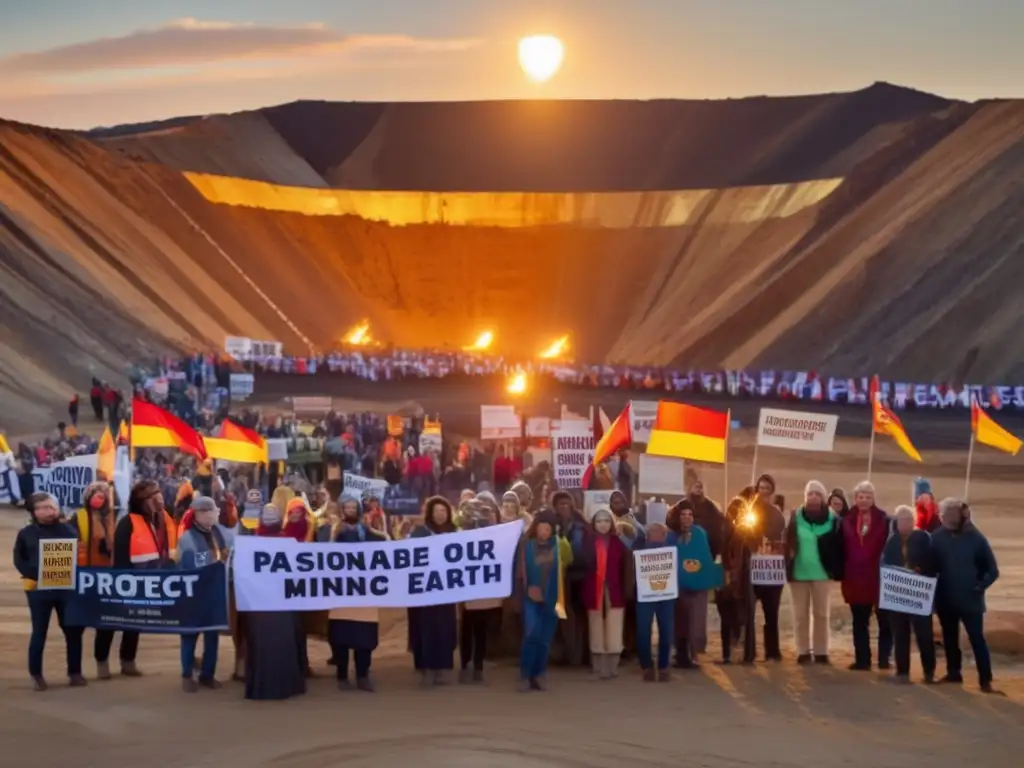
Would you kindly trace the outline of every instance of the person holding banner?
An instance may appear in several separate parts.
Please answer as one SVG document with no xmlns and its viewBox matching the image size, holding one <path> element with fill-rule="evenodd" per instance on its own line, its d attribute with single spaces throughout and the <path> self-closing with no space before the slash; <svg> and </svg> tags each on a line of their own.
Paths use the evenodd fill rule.
<svg viewBox="0 0 1024 768">
<path fill-rule="evenodd" d="M 56 612 L 59 625 L 65 637 L 67 672 L 71 687 L 86 686 L 86 681 L 82 674 L 82 641 L 84 628 L 65 626 L 64 618 L 67 601 L 74 593 L 74 584 L 68 589 L 39 588 L 42 575 L 41 543 L 48 540 L 74 541 L 78 537 L 73 527 L 61 521 L 59 501 L 49 493 L 35 493 L 26 498 L 26 506 L 31 518 L 30 522 L 18 532 L 14 547 L 14 567 L 22 577 L 31 620 L 31 633 L 28 652 L 28 666 L 35 692 L 46 691 L 48 686 L 43 675 L 43 660 L 51 614 Z"/>
<path fill-rule="evenodd" d="M 503 602 L 499 597 L 467 601 L 462 606 L 459 643 L 460 659 L 460 684 L 484 683 L 484 663 L 487 654 L 489 630 L 498 623 Z M 499 515 L 492 493 L 482 492 L 473 500 L 466 502 L 461 515 L 460 529 L 464 531 L 484 528 L 497 524 Z"/>
<path fill-rule="evenodd" d="M 551 646 L 559 619 L 565 619 L 566 584 L 565 573 L 573 559 L 572 547 L 566 539 L 557 535 L 559 517 L 549 508 L 542 508 L 536 514 L 517 555 L 516 588 L 522 611 L 524 631 L 520 654 L 519 672 L 520 676 L 519 690 L 523 692 L 547 690 L 546 675 Z"/>
<path fill-rule="evenodd" d="M 616 533 L 613 515 L 606 507 L 595 509 L 591 523 L 591 530 L 584 543 L 582 553 L 585 574 L 583 584 L 583 599 L 587 612 L 593 681 L 617 677 L 623 646 L 624 617 L 627 595 L 632 595 L 634 576 L 630 551 Z"/>
<path fill-rule="evenodd" d="M 882 558 L 882 565 L 905 569 L 926 576 L 935 576 L 935 569 L 931 536 L 927 531 L 915 529 L 916 519 L 915 510 L 905 504 L 896 508 L 894 515 L 895 523 L 893 532 L 886 543 Z M 923 616 L 889 610 L 888 615 L 892 629 L 896 670 L 893 681 L 906 684 L 910 682 L 910 649 L 911 631 L 916 638 L 926 684 L 935 683 L 936 656 L 931 613 Z"/>
<path fill-rule="evenodd" d="M 408 608 L 409 641 L 416 669 L 421 675 L 421 687 L 428 688 L 449 683 L 454 669 L 454 656 L 458 637 L 456 604 L 444 604 L 412 608 Z M 423 538 L 456 532 L 452 505 L 444 497 L 432 496 L 424 503 L 422 524 L 411 533 L 410 538 Z"/>
<path fill-rule="evenodd" d="M 942 631 L 947 667 L 947 673 L 941 682 L 958 684 L 962 683 L 962 657 L 960 649 L 960 624 L 964 626 L 974 654 L 982 692 L 993 693 L 991 657 L 984 633 L 985 593 L 999 577 L 998 565 L 988 540 L 977 528 L 971 519 L 971 509 L 967 503 L 955 498 L 946 498 L 938 505 L 943 527 L 932 535 L 932 546 L 938 580 L 935 603 Z"/>
<path fill-rule="evenodd" d="M 844 554 L 844 577 L 842 583 L 842 594 L 851 611 L 855 661 L 848 667 L 853 671 L 871 671 L 872 664 L 869 628 L 871 616 L 875 615 L 878 625 L 878 668 L 884 670 L 889 669 L 892 638 L 889 622 L 877 608 L 880 591 L 880 566 L 882 554 L 889 534 L 889 520 L 887 514 L 875 506 L 875 488 L 869 481 L 863 481 L 854 488 L 854 507 L 841 524 Z"/>
<path fill-rule="evenodd" d="M 205 496 L 195 496 L 190 509 L 191 514 L 183 520 L 187 526 L 178 540 L 176 555 L 180 569 L 193 570 L 227 560 L 229 551 L 224 533 L 219 524 L 219 511 L 213 499 Z M 198 682 L 194 678 L 199 633 L 181 634 L 180 641 L 183 692 L 194 693 L 200 686 L 211 689 L 219 688 L 220 684 L 215 677 L 219 646 L 219 630 L 202 632 L 203 648 L 201 667 Z"/>
</svg>

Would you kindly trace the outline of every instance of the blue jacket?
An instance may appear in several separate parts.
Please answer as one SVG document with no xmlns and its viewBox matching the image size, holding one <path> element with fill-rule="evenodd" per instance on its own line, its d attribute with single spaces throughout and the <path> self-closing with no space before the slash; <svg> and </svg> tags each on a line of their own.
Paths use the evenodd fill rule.
<svg viewBox="0 0 1024 768">
<path fill-rule="evenodd" d="M 715 589 L 722 586 L 724 582 L 724 575 L 721 565 L 714 563 L 707 534 L 698 524 L 691 527 L 691 536 L 688 542 L 680 535 L 675 539 L 679 572 L 679 586 L 681 591 L 699 592 Z"/>
<path fill-rule="evenodd" d="M 224 529 L 219 525 L 214 525 L 210 533 L 218 551 L 211 548 L 206 536 L 195 526 L 184 532 L 178 540 L 177 559 L 179 567 L 184 570 L 192 570 L 210 565 L 226 558 L 228 549 Z"/>
<path fill-rule="evenodd" d="M 932 550 L 938 581 L 935 600 L 935 610 L 964 614 L 977 614 L 986 612 L 985 591 L 998 579 L 999 573 L 995 557 L 987 538 L 969 521 L 960 532 L 954 532 L 944 527 L 931 534 Z"/>
</svg>

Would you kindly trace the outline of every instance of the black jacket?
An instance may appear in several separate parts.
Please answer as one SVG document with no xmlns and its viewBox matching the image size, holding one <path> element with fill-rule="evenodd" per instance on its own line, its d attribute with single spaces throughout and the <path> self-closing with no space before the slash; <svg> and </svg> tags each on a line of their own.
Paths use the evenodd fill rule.
<svg viewBox="0 0 1024 768">
<path fill-rule="evenodd" d="M 987 538 L 969 521 L 960 532 L 954 532 L 942 527 L 932 535 L 932 548 L 938 580 L 935 601 L 936 611 L 965 614 L 985 613 L 986 609 L 985 592 L 998 578 L 999 572 L 993 552 Z"/>
<path fill-rule="evenodd" d="M 831 530 L 819 536 L 817 542 L 819 555 L 824 569 L 832 581 L 842 581 L 844 574 L 844 559 L 843 538 L 841 530 L 841 520 L 840 516 L 834 516 Z M 790 513 L 785 532 L 785 550 L 787 574 L 788 580 L 793 581 L 793 566 L 799 550 L 799 538 L 797 534 L 797 526 L 796 515 L 803 512 L 803 506 Z"/>
<path fill-rule="evenodd" d="M 13 565 L 23 579 L 37 580 L 39 573 L 39 541 L 47 539 L 77 539 L 76 530 L 70 525 L 60 521 L 47 525 L 43 525 L 33 521 L 19 531 L 16 537 L 13 552 Z"/>
<path fill-rule="evenodd" d="M 882 565 L 904 568 L 926 576 L 935 576 L 935 562 L 932 550 L 932 537 L 926 532 L 922 530 L 914 530 L 909 535 L 907 542 L 907 556 L 904 560 L 901 535 L 897 532 L 890 535 L 883 550 L 881 561 Z"/>
</svg>

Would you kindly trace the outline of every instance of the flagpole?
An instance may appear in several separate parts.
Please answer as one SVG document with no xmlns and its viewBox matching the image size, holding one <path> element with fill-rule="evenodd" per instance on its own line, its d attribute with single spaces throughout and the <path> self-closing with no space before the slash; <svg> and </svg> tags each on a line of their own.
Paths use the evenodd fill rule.
<svg viewBox="0 0 1024 768">
<path fill-rule="evenodd" d="M 757 475 L 757 466 L 759 442 L 759 437 L 760 429 L 755 439 L 755 446 L 753 455 L 751 475 L 751 485 L 754 485 Z"/>
<path fill-rule="evenodd" d="M 724 447 L 723 480 L 724 493 L 722 501 L 723 509 L 728 505 L 729 499 L 728 469 L 729 447 L 729 437 L 731 433 L 731 409 L 727 409 L 727 429 Z"/>
<path fill-rule="evenodd" d="M 974 430 L 972 429 L 969 447 L 967 462 L 966 474 L 963 501 L 967 501 L 969 492 L 971 471 L 972 467 L 974 449 L 975 445 L 975 437 Z"/>
<path fill-rule="evenodd" d="M 870 482 L 872 472 L 873 458 L 873 454 L 875 443 L 875 409 L 876 405 L 873 401 L 871 404 L 871 430 L 869 446 L 869 450 L 867 474 L 867 480 Z M 875 400 L 877 401 L 878 396 L 876 393 Z"/>
</svg>

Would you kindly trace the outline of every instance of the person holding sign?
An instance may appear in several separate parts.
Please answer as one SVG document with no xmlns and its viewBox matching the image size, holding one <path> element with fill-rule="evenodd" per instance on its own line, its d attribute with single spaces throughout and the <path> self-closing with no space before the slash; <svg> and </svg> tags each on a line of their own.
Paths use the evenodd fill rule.
<svg viewBox="0 0 1024 768">
<path fill-rule="evenodd" d="M 999 571 L 994 554 L 988 541 L 971 520 L 971 510 L 967 503 L 955 498 L 946 498 L 938 505 L 943 527 L 932 535 L 932 544 L 938 581 L 935 599 L 935 606 L 941 625 L 947 664 L 947 673 L 942 682 L 962 684 L 962 660 L 959 641 L 959 627 L 963 624 L 974 654 L 981 690 L 986 693 L 993 693 L 991 659 L 984 633 L 985 593 L 999 577 Z"/>
<path fill-rule="evenodd" d="M 14 547 L 14 567 L 22 577 L 27 599 L 32 627 L 28 655 L 29 673 L 36 691 L 45 691 L 48 686 L 43 675 L 43 659 L 51 614 L 56 612 L 59 625 L 65 637 L 67 666 L 67 673 L 72 687 L 85 686 L 86 681 L 82 674 L 83 628 L 65 626 L 64 619 L 66 602 L 74 593 L 76 532 L 72 526 L 61 521 L 59 501 L 49 493 L 34 493 L 27 498 L 26 507 L 31 517 L 31 522 L 18 532 Z M 56 581 L 66 581 L 71 583 L 57 585 Z"/>
<path fill-rule="evenodd" d="M 582 553 L 585 570 L 583 585 L 583 600 L 587 611 L 593 680 L 616 678 L 623 647 L 623 635 L 626 598 L 633 591 L 633 568 L 629 550 L 616 533 L 613 515 L 608 508 L 602 507 L 595 510 L 591 523 L 591 531 L 584 542 Z"/>
<path fill-rule="evenodd" d="M 636 603 L 637 623 L 636 639 L 638 659 L 646 682 L 670 682 L 669 664 L 674 637 L 675 599 L 668 599 Z M 634 548 L 634 552 L 669 546 L 666 540 L 669 531 L 666 526 L 658 522 L 648 525 L 646 539 L 637 542 Z M 656 671 L 652 654 L 652 622 L 656 623 L 658 633 L 657 664 Z"/>
<path fill-rule="evenodd" d="M 722 585 L 723 577 L 721 566 L 714 562 L 706 532 L 694 522 L 694 512 L 691 503 L 684 499 L 676 504 L 673 509 L 678 515 L 679 532 L 675 542 L 679 567 L 679 597 L 677 601 L 676 619 L 677 662 L 684 670 L 698 667 L 694 656 L 705 651 L 707 640 L 707 618 L 708 592 Z"/>
<path fill-rule="evenodd" d="M 899 505 L 894 512 L 895 528 L 886 543 L 882 558 L 882 565 L 904 569 L 926 576 L 935 576 L 931 536 L 926 530 L 915 530 L 916 517 L 915 510 L 906 505 Z M 912 631 L 916 638 L 926 684 L 935 683 L 936 656 L 931 613 L 924 616 L 898 612 L 894 610 L 888 613 L 893 634 L 896 671 L 893 681 L 900 683 L 910 683 L 910 640 Z"/>
</svg>

